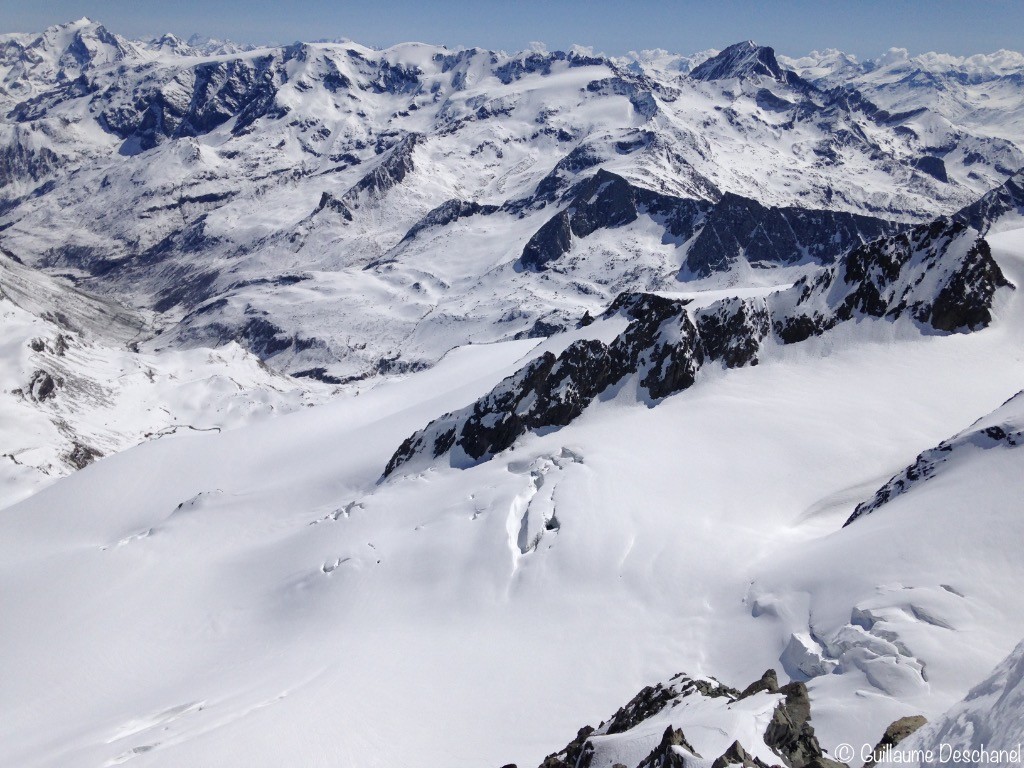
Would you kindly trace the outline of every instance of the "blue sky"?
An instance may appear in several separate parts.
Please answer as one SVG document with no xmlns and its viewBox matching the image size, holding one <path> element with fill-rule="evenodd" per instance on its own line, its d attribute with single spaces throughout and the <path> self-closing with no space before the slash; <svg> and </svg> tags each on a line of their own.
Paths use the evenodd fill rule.
<svg viewBox="0 0 1024 768">
<path fill-rule="evenodd" d="M 751 38 L 790 56 L 833 46 L 863 57 L 876 56 L 891 47 L 904 47 L 915 53 L 931 50 L 960 54 L 1024 48 L 1024 0 L 884 0 L 837 2 L 830 0 L 751 1 L 621 0 L 503 0 L 379 0 L 375 3 L 337 0 L 0 0 L 0 31 L 38 31 L 51 24 L 87 16 L 105 23 L 111 30 L 130 37 L 142 37 L 170 31 L 185 38 L 193 32 L 245 42 L 274 43 L 347 37 L 369 45 L 383 46 L 410 40 L 457 46 L 478 45 L 493 49 L 520 50 L 533 41 L 545 42 L 551 49 L 580 44 L 611 54 L 658 47 L 685 54 Z"/>
</svg>

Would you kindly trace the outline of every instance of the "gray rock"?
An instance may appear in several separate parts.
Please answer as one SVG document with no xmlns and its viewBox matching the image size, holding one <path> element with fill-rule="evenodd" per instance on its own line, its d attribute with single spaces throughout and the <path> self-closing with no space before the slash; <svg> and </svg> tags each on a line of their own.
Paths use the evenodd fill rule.
<svg viewBox="0 0 1024 768">
<path fill-rule="evenodd" d="M 30 398 L 36 402 L 42 402 L 55 396 L 57 388 L 62 382 L 43 370 L 36 370 L 31 377 L 28 387 Z"/>
<path fill-rule="evenodd" d="M 674 729 L 669 725 L 664 733 L 661 742 L 647 757 L 638 764 L 637 768 L 685 768 L 686 764 L 685 759 L 672 747 L 681 747 L 696 757 L 701 757 L 687 740 L 681 729 Z"/>
<path fill-rule="evenodd" d="M 871 758 L 864 764 L 863 768 L 873 768 L 887 749 L 896 746 L 927 723 L 926 719 L 920 715 L 902 717 L 889 725 L 873 751 Z"/>
<path fill-rule="evenodd" d="M 758 758 L 749 754 L 738 741 L 734 741 L 732 745 L 719 757 L 712 763 L 712 768 L 728 768 L 728 766 L 742 766 L 742 768 L 769 768 L 769 766 Z"/>
</svg>

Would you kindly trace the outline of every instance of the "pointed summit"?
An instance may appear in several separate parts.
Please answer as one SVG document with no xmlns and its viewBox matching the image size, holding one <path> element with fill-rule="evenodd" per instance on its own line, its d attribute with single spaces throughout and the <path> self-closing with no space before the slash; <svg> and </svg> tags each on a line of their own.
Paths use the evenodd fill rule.
<svg viewBox="0 0 1024 768">
<path fill-rule="evenodd" d="M 691 78 L 702 81 L 709 81 L 736 78 L 741 80 L 757 77 L 769 77 L 781 83 L 794 84 L 800 82 L 800 78 L 794 73 L 781 67 L 776 58 L 774 50 L 770 47 L 757 45 L 749 40 L 728 47 L 715 56 L 696 67 L 690 74 Z"/>
</svg>

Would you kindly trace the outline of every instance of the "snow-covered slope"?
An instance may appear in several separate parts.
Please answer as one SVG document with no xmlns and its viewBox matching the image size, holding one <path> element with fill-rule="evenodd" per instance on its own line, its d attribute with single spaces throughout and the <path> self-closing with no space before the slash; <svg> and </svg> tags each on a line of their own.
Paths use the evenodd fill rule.
<svg viewBox="0 0 1024 768">
<path fill-rule="evenodd" d="M 877 764 L 888 767 L 894 765 L 922 766 L 949 763 L 987 765 L 1010 768 L 1021 764 L 1024 738 L 1024 649 L 1023 642 L 960 702 L 937 719 L 885 754 L 886 759 Z"/>
<path fill-rule="evenodd" d="M 65 281 L 46 276 L 0 253 L 0 425 L 0 508 L 12 504 L 56 478 L 83 467 L 98 458 L 150 439 L 185 430 L 218 430 L 238 426 L 259 417 L 323 401 L 329 396 L 327 388 L 314 382 L 302 385 L 269 370 L 255 357 L 234 343 L 216 350 L 180 350 L 162 354 L 140 353 L 136 345 L 150 335 L 151 316 L 78 291 Z"/>
</svg>

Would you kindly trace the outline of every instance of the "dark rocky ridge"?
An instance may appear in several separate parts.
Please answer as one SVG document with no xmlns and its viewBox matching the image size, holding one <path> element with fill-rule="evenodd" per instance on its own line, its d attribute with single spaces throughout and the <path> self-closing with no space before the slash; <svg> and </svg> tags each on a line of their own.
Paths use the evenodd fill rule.
<svg viewBox="0 0 1024 768">
<path fill-rule="evenodd" d="M 798 343 L 856 318 L 907 319 L 925 329 L 941 332 L 970 332 L 986 327 L 991 320 L 991 307 L 997 289 L 1009 285 L 981 237 L 962 223 L 940 218 L 933 223 L 853 249 L 836 264 L 769 297 L 721 300 L 691 314 L 684 302 L 646 294 L 621 294 L 603 315 L 604 319 L 621 313 L 630 323 L 609 345 L 597 340 L 577 340 L 557 356 L 547 351 L 471 405 L 437 419 L 405 440 L 389 461 L 382 476 L 386 478 L 417 456 L 430 460 L 450 453 L 452 466 L 468 466 L 509 448 L 524 433 L 570 424 L 593 400 L 629 377 L 635 377 L 638 395 L 653 402 L 692 386 L 701 367 L 716 362 L 729 368 L 756 364 L 766 343 Z"/>
<path fill-rule="evenodd" d="M 402 182 L 408 174 L 414 170 L 413 151 L 422 138 L 420 134 L 413 132 L 405 135 L 391 148 L 388 154 L 378 166 L 364 176 L 342 196 L 342 201 L 351 208 L 358 207 L 362 197 L 379 198 L 389 190 Z"/>
<path fill-rule="evenodd" d="M 906 315 L 926 327 L 945 332 L 976 331 L 991 323 L 991 308 L 996 289 L 1010 285 L 991 255 L 988 243 L 962 222 L 942 218 L 901 234 L 881 239 L 852 250 L 833 268 L 813 277 L 800 279 L 790 290 L 777 295 L 785 306 L 773 324 L 775 332 L 784 343 L 794 343 L 822 333 L 840 323 L 859 317 L 897 319 Z"/>
<path fill-rule="evenodd" d="M 717 203 L 662 194 L 636 186 L 620 176 L 602 169 L 567 192 L 569 205 L 544 224 L 527 243 L 518 262 L 523 269 L 545 271 L 571 248 L 573 238 L 584 238 L 600 229 L 620 227 L 635 221 L 640 215 L 648 215 L 664 227 L 666 238 L 681 243 L 694 238 L 679 277 L 706 277 L 715 272 L 726 271 L 740 258 L 763 265 L 791 264 L 805 262 L 827 264 L 852 247 L 901 230 L 904 225 L 873 217 L 834 211 L 793 208 L 769 208 L 742 196 L 726 193 Z"/>
</svg>

